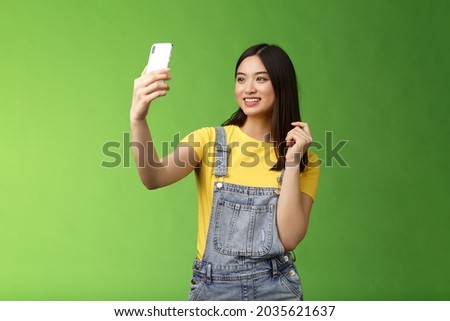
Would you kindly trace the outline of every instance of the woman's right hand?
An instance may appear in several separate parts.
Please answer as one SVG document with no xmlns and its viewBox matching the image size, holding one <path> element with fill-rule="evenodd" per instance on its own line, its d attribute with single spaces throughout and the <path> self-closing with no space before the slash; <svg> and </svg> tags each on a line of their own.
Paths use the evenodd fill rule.
<svg viewBox="0 0 450 321">
<path fill-rule="evenodd" d="M 133 95 L 130 116 L 131 120 L 143 120 L 146 118 L 150 104 L 153 100 L 161 96 L 165 96 L 170 89 L 165 81 L 172 79 L 169 74 L 170 69 L 165 69 L 157 70 L 146 74 L 146 69 L 142 72 L 141 76 L 134 81 Z"/>
</svg>

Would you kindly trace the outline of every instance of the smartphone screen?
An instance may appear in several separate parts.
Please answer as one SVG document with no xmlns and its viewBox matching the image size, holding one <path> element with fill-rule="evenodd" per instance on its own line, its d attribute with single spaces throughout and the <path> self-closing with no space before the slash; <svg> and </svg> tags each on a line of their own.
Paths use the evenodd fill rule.
<svg viewBox="0 0 450 321">
<path fill-rule="evenodd" d="M 169 65 L 172 49 L 173 46 L 172 43 L 156 43 L 151 46 L 149 58 L 147 67 L 146 71 L 147 73 L 156 70 L 167 68 Z"/>
</svg>

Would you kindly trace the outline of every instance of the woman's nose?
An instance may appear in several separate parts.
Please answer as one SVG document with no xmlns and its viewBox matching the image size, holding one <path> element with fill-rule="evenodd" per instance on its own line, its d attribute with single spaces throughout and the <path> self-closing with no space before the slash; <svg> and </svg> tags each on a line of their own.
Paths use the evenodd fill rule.
<svg viewBox="0 0 450 321">
<path fill-rule="evenodd" d="M 256 92 L 256 90 L 254 85 L 252 81 L 248 81 L 250 82 L 247 82 L 245 89 L 245 93 L 248 94 L 252 94 Z"/>
</svg>

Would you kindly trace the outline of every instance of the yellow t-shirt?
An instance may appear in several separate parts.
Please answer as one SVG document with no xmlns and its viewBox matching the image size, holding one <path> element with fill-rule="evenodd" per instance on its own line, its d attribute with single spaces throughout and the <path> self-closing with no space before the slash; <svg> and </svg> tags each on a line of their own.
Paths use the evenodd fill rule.
<svg viewBox="0 0 450 321">
<path fill-rule="evenodd" d="M 277 179 L 281 172 L 270 170 L 275 164 L 277 160 L 273 144 L 257 140 L 243 133 L 237 125 L 224 126 L 230 151 L 228 158 L 228 175 L 221 180 L 225 182 L 242 185 L 260 187 L 278 187 Z M 201 162 L 201 166 L 196 171 L 196 179 L 198 194 L 198 223 L 197 246 L 197 258 L 202 259 L 205 250 L 213 197 L 213 185 L 216 180 L 214 173 L 214 147 L 216 136 L 214 127 L 208 127 L 197 130 L 183 138 L 181 142 L 193 147 Z M 309 152 L 309 164 L 316 164 L 307 168 L 300 174 L 300 189 L 314 200 L 317 192 L 319 173 L 319 169 L 316 154 Z"/>
</svg>

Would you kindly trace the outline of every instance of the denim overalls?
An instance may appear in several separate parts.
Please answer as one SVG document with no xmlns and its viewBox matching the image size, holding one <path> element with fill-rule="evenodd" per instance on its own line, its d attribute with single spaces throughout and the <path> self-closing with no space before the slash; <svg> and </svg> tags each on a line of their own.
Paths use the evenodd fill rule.
<svg viewBox="0 0 450 321">
<path fill-rule="evenodd" d="M 234 301 L 249 300 L 275 301 L 280 300 L 302 300 L 303 296 L 299 277 L 293 262 L 293 254 L 285 253 L 277 232 L 276 221 L 276 213 L 278 197 L 277 188 L 244 186 L 223 182 L 227 174 L 227 165 L 228 151 L 224 127 L 216 127 L 216 153 L 214 174 L 216 178 L 213 197 L 212 208 L 204 256 L 202 261 L 195 259 L 193 266 L 193 276 L 188 300 L 230 300 Z"/>
</svg>

